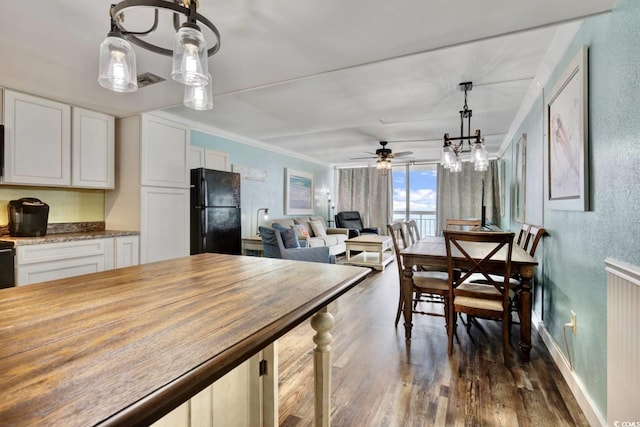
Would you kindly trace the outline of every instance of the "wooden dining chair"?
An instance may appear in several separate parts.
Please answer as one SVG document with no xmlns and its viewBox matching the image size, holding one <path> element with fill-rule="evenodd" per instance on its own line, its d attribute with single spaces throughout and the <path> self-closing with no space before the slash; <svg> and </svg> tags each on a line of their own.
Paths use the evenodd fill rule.
<svg viewBox="0 0 640 427">
<path fill-rule="evenodd" d="M 459 219 L 455 219 L 447 218 L 445 221 L 445 229 L 450 230 L 472 230 L 476 228 L 481 228 L 481 219 L 473 219 L 469 220 Z"/>
<path fill-rule="evenodd" d="M 521 246 L 530 256 L 534 257 L 537 247 L 546 231 L 543 227 L 539 227 L 534 225 L 526 224 L 526 236 L 523 237 Z M 512 291 L 510 304 L 511 308 L 511 313 L 519 313 L 519 291 L 521 287 L 521 278 L 516 274 L 512 274 L 509 280 L 509 285 Z M 483 284 L 487 284 L 487 280 L 482 276 L 478 274 L 473 274 L 469 280 L 475 283 Z M 502 277 L 498 275 L 491 275 L 493 279 L 498 281 L 502 280 Z M 516 324 L 519 323 L 512 320 L 512 323 Z M 522 233 L 523 227 L 521 227 L 520 233 Z"/>
<path fill-rule="evenodd" d="M 403 273 L 405 267 L 414 269 L 412 276 L 412 297 L 413 305 L 412 309 L 414 314 L 419 314 L 445 317 L 445 325 L 446 327 L 449 287 L 448 273 L 439 271 L 416 271 L 415 267 L 404 266 L 401 253 L 401 250 L 408 245 L 402 222 L 395 222 L 387 225 L 388 232 L 392 238 L 399 274 L 399 286 L 400 294 L 395 322 L 395 326 L 397 327 L 404 305 L 404 300 L 402 290 L 402 284 L 404 280 L 410 280 Z M 444 308 L 443 313 L 418 310 L 417 303 L 419 302 L 442 304 Z"/>
<path fill-rule="evenodd" d="M 405 221 L 406 231 L 407 229 L 407 235 L 409 238 L 411 244 L 415 243 L 421 239 L 421 237 L 417 224 L 415 220 L 408 220 L 410 221 Z"/>
<path fill-rule="evenodd" d="M 525 244 L 529 234 L 529 230 L 531 226 L 530 224 L 523 222 L 521 225 L 517 238 L 516 243 L 519 247 L 525 248 Z"/>
<path fill-rule="evenodd" d="M 509 282 L 513 244 L 515 234 L 511 232 L 498 232 L 460 231 L 444 230 L 449 276 L 449 318 L 447 323 L 448 327 L 448 354 L 452 353 L 454 334 L 456 330 L 456 323 L 457 313 L 465 313 L 470 316 L 498 320 L 502 321 L 503 358 L 506 366 L 510 365 L 509 357 L 510 317 L 510 292 Z M 457 279 L 453 274 L 456 259 L 463 258 L 469 267 Z M 472 283 L 468 279 L 474 273 L 482 274 L 487 281 L 488 285 Z M 499 271 L 503 280 L 494 280 L 488 272 L 488 263 L 492 264 L 490 271 Z M 500 251 L 503 259 L 499 261 L 491 258 Z"/>
</svg>

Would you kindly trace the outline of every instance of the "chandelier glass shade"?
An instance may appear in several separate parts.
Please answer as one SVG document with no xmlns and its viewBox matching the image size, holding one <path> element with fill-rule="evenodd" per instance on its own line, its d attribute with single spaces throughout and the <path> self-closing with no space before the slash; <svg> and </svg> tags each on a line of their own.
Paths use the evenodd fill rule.
<svg viewBox="0 0 640 427">
<path fill-rule="evenodd" d="M 116 92 L 132 92 L 138 89 L 136 74 L 136 68 L 135 53 L 130 43 L 126 40 L 117 32 L 113 32 L 101 43 L 99 65 L 99 76 L 98 81 L 101 86 Z"/>
<path fill-rule="evenodd" d="M 100 47 L 99 77 L 98 81 L 101 86 L 117 92 L 132 92 L 137 90 L 136 59 L 131 43 L 150 51 L 172 57 L 171 77 L 175 81 L 188 86 L 195 86 L 195 90 L 185 90 L 184 105 L 197 109 L 213 109 L 211 85 L 212 81 L 208 68 L 208 57 L 216 53 L 220 47 L 220 35 L 216 27 L 205 17 L 197 13 L 197 0 L 124 0 L 117 4 L 113 4 L 110 9 L 110 20 L 111 30 Z M 150 43 L 141 38 L 155 31 L 158 25 L 158 12 L 161 8 L 173 11 L 173 26 L 176 31 L 173 42 L 173 51 Z M 152 26 L 145 31 L 135 32 L 127 30 L 124 25 L 124 11 L 133 8 L 154 8 L 154 20 Z M 198 23 L 215 35 L 216 43 L 208 49 L 206 40 Z M 180 16 L 187 17 L 184 23 L 180 24 Z M 207 96 L 208 101 L 197 101 Z"/>
<path fill-rule="evenodd" d="M 211 110 L 213 107 L 212 80 L 210 73 L 208 76 L 209 80 L 209 84 L 204 84 L 200 86 L 185 85 L 184 101 L 183 102 L 186 107 L 196 110 Z"/>
<path fill-rule="evenodd" d="M 464 82 L 459 84 L 460 90 L 465 92 L 463 110 L 460 110 L 460 137 L 450 137 L 448 132 L 444 134 L 444 143 L 441 155 L 441 163 L 444 168 L 448 169 L 452 172 L 460 172 L 462 168 L 460 153 L 465 152 L 471 152 L 471 161 L 474 165 L 474 171 L 486 171 L 488 167 L 488 156 L 480 130 L 476 130 L 474 135 L 470 135 L 472 110 L 468 108 L 467 101 L 467 92 L 472 89 L 472 82 Z M 467 119 L 467 136 L 464 131 L 465 119 Z M 465 150 L 464 145 L 465 140 L 469 148 Z"/>
</svg>

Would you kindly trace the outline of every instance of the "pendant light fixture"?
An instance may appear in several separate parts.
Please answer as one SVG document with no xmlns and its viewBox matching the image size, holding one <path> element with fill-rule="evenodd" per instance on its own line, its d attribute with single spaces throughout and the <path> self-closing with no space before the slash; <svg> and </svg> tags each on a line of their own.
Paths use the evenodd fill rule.
<svg viewBox="0 0 640 427">
<path fill-rule="evenodd" d="M 200 86 L 185 85 L 184 101 L 183 102 L 185 106 L 196 110 L 210 110 L 213 108 L 212 79 L 210 73 L 208 76 L 209 84 L 204 84 Z"/>
<path fill-rule="evenodd" d="M 196 109 L 213 109 L 211 85 L 212 81 L 208 68 L 208 57 L 213 55 L 220 49 L 220 35 L 216 27 L 205 17 L 197 13 L 198 0 L 124 0 L 117 4 L 113 4 L 110 9 L 111 30 L 100 47 L 99 84 L 105 88 L 119 92 L 131 92 L 137 90 L 137 82 L 135 56 L 131 43 L 153 52 L 172 57 L 171 79 L 187 86 L 185 92 L 184 105 Z M 173 11 L 173 26 L 176 31 L 173 43 L 173 51 L 150 43 L 139 38 L 150 34 L 156 30 L 158 25 L 158 12 L 161 8 Z M 124 11 L 133 8 L 150 8 L 155 10 L 153 24 L 148 30 L 140 32 L 128 31 L 124 26 Z M 216 39 L 215 45 L 209 48 L 199 25 L 202 25 L 213 33 Z M 180 15 L 186 16 L 186 21 L 180 24 Z M 194 86 L 193 91 L 187 87 Z"/>
<path fill-rule="evenodd" d="M 452 172 L 461 172 L 462 166 L 460 156 L 460 152 L 471 152 L 471 161 L 474 165 L 474 170 L 479 171 L 486 171 L 488 168 L 488 156 L 480 130 L 476 130 L 474 135 L 472 136 L 470 131 L 471 125 L 472 110 L 468 108 L 467 101 L 467 92 L 473 89 L 472 82 L 464 82 L 459 84 L 460 91 L 464 91 L 464 102 L 463 109 L 459 111 L 460 117 L 460 137 L 450 137 L 449 133 L 445 133 L 443 149 L 441 155 L 441 163 L 445 169 L 449 169 Z M 465 137 L 464 126 L 465 119 L 467 119 L 467 134 Z M 466 151 L 463 145 L 466 140 L 469 147 Z M 452 141 L 459 141 L 457 143 Z"/>
</svg>

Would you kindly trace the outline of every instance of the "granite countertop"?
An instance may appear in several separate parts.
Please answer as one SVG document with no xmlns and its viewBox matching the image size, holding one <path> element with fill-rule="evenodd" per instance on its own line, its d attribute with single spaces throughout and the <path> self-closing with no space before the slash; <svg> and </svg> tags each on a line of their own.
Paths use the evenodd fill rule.
<svg viewBox="0 0 640 427">
<path fill-rule="evenodd" d="M 103 230 L 101 231 L 75 232 L 51 234 L 47 234 L 46 236 L 34 237 L 24 237 L 0 236 L 0 240 L 9 241 L 13 241 L 16 246 L 34 245 L 38 244 L 53 243 L 58 243 L 75 241 L 126 236 L 139 235 L 139 231 Z"/>
<path fill-rule="evenodd" d="M 124 236 L 134 236 L 139 235 L 139 231 L 115 230 L 105 230 L 104 222 L 92 222 L 88 223 L 75 223 L 49 224 L 46 235 L 38 237 L 14 237 L 9 235 L 7 227 L 0 227 L 0 240 L 14 242 L 16 246 L 33 245 L 51 243 L 57 243 L 104 238 L 110 238 Z"/>
</svg>

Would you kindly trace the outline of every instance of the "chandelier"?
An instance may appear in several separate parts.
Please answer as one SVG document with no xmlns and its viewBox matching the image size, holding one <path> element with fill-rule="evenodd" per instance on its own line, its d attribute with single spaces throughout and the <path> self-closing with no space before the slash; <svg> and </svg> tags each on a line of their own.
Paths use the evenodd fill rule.
<svg viewBox="0 0 640 427">
<path fill-rule="evenodd" d="M 472 82 L 464 82 L 459 84 L 459 89 L 464 92 L 464 104 L 463 109 L 459 111 L 460 117 L 460 137 L 450 137 L 448 132 L 444 134 L 444 143 L 441 158 L 441 163 L 445 169 L 449 169 L 452 172 L 459 172 L 463 169 L 459 153 L 471 151 L 471 161 L 474 165 L 474 171 L 486 171 L 488 168 L 488 156 L 480 130 L 476 130 L 473 136 L 471 134 L 471 124 L 472 110 L 468 108 L 467 101 L 467 92 L 473 89 Z M 466 118 L 467 120 L 467 134 L 465 137 L 464 128 L 464 123 Z M 465 150 L 464 145 L 465 140 L 470 148 Z"/>
<path fill-rule="evenodd" d="M 198 0 L 124 0 L 110 7 L 110 31 L 100 47 L 99 74 L 98 81 L 101 86 L 116 92 L 132 92 L 138 90 L 135 53 L 131 45 L 133 43 L 140 47 L 156 53 L 172 57 L 172 79 L 185 85 L 184 98 L 184 106 L 199 110 L 208 110 L 213 108 L 212 95 L 212 79 L 208 69 L 207 58 L 215 54 L 220 49 L 220 35 L 216 27 L 205 17 L 197 13 Z M 173 26 L 176 32 L 172 50 L 152 44 L 139 38 L 150 34 L 157 29 L 159 9 L 167 9 L 173 12 Z M 140 32 L 128 31 L 124 25 L 124 11 L 134 8 L 154 8 L 154 21 L 148 30 Z M 198 24 L 204 25 L 216 36 L 215 46 L 207 49 L 207 43 Z M 180 25 L 180 15 L 184 15 L 187 19 Z"/>
</svg>

